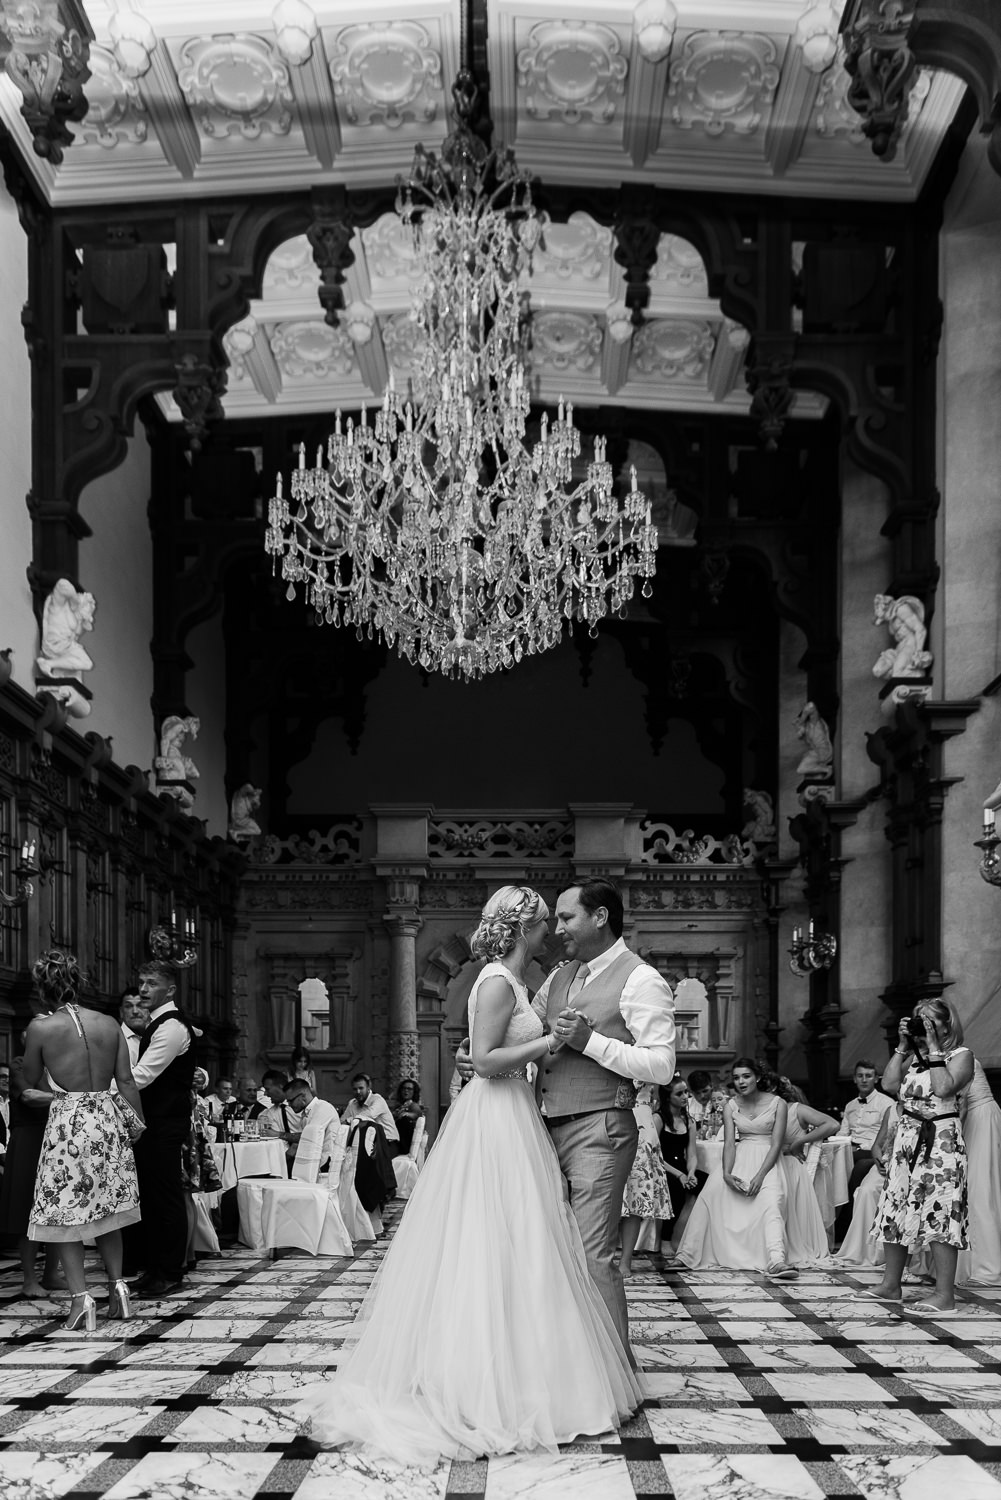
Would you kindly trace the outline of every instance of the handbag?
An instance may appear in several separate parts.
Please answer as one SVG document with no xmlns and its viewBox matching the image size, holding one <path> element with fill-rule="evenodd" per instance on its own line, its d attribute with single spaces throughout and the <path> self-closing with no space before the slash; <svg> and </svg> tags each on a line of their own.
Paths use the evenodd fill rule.
<svg viewBox="0 0 1001 1500">
<path fill-rule="evenodd" d="M 116 1092 L 111 1097 L 121 1116 L 130 1143 L 134 1145 L 146 1128 L 145 1123 L 135 1109 L 121 1094 Z"/>
</svg>

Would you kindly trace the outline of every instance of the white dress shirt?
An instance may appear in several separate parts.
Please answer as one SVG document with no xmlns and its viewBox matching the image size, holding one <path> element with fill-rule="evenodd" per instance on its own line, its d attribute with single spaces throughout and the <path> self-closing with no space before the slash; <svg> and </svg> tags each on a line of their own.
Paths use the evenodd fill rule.
<svg viewBox="0 0 1001 1500">
<path fill-rule="evenodd" d="M 315 1182 L 319 1171 L 330 1158 L 336 1144 L 340 1120 L 336 1108 L 327 1101 L 314 1097 L 301 1113 L 302 1132 L 299 1137 L 291 1175 L 294 1179 Z"/>
<path fill-rule="evenodd" d="M 622 989 L 619 1006 L 622 1017 L 633 1038 L 633 1045 L 592 1032 L 583 1050 L 584 1054 L 614 1073 L 636 1082 L 668 1085 L 674 1076 L 676 1057 L 673 993 L 663 976 L 649 964 L 642 963 L 629 974 Z M 587 985 L 630 949 L 620 937 L 607 949 L 588 962 L 589 974 L 579 994 L 586 998 Z M 548 1004 L 548 994 L 556 970 L 540 988 L 532 1003 L 537 1014 L 545 1021 Z"/>
<path fill-rule="evenodd" d="M 262 1112 L 257 1121 L 259 1136 L 272 1138 L 289 1134 L 295 1137 L 302 1133 L 304 1121 L 303 1115 L 298 1114 L 288 1105 L 283 1102 L 270 1106 Z"/>
<path fill-rule="evenodd" d="M 9 1096 L 1 1096 L 0 1101 L 0 1119 L 3 1123 L 3 1129 L 0 1133 L 0 1157 L 5 1156 L 9 1138 L 10 1124 Z"/>
<path fill-rule="evenodd" d="M 399 1133 L 396 1123 L 385 1099 L 372 1091 L 362 1105 L 354 1096 L 347 1104 L 344 1111 L 344 1121 L 350 1125 L 359 1119 L 372 1120 L 383 1128 L 386 1139 L 392 1141 L 399 1141 Z"/>
<path fill-rule="evenodd" d="M 129 1054 L 130 1064 L 134 1074 L 138 1060 L 141 1035 L 134 1032 L 124 1023 L 121 1024 L 121 1030 L 126 1041 Z"/>
<path fill-rule="evenodd" d="M 871 1150 L 886 1110 L 894 1106 L 894 1100 L 874 1089 L 864 1103 L 858 1096 L 849 1101 L 844 1108 L 842 1130 L 850 1135 L 853 1147 L 864 1150 Z"/>
<path fill-rule="evenodd" d="M 140 1090 L 147 1086 L 166 1069 L 173 1060 L 190 1049 L 190 1037 L 187 1029 L 179 1019 L 175 1021 L 169 1020 L 158 1028 L 143 1056 L 133 1066 L 133 1076 L 136 1085 Z M 150 1013 L 150 1025 L 166 1012 L 177 1012 L 177 1007 L 169 1000 Z"/>
</svg>

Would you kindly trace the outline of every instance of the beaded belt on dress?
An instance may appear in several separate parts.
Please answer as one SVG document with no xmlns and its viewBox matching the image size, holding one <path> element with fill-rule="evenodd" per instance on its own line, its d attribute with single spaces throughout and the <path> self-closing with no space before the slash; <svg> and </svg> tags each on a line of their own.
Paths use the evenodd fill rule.
<svg viewBox="0 0 1001 1500">
<path fill-rule="evenodd" d="M 518 1078 L 525 1079 L 526 1075 L 524 1068 L 512 1071 L 500 1072 L 490 1076 L 495 1079 L 502 1078 Z"/>
</svg>

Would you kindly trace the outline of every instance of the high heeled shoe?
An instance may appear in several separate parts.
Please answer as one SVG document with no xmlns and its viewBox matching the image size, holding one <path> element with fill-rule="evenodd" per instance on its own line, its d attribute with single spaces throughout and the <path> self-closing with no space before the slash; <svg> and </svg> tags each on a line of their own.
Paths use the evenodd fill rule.
<svg viewBox="0 0 1001 1500">
<path fill-rule="evenodd" d="M 72 1296 L 71 1303 L 71 1313 L 63 1327 L 66 1331 L 77 1331 L 82 1325 L 87 1333 L 96 1331 L 96 1304 L 92 1296 L 87 1293 Z M 82 1305 L 74 1312 L 73 1306 L 78 1303 Z"/>
<path fill-rule="evenodd" d="M 109 1296 L 106 1316 L 109 1321 L 114 1320 L 126 1321 L 133 1317 L 131 1295 L 125 1280 L 119 1279 L 109 1283 Z"/>
</svg>

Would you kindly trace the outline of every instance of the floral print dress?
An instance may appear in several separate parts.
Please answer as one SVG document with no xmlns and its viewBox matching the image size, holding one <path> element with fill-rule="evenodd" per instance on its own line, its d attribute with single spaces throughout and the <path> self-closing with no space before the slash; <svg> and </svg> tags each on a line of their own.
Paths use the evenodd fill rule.
<svg viewBox="0 0 1001 1500">
<path fill-rule="evenodd" d="M 941 1099 L 932 1092 L 930 1071 L 913 1064 L 901 1083 L 899 1098 L 902 1112 L 893 1145 L 893 1153 L 869 1237 L 915 1250 L 936 1242 L 964 1249 L 968 1247 L 967 1157 L 956 1098 Z"/>
<path fill-rule="evenodd" d="M 656 1090 L 653 1085 L 639 1084 L 634 1112 L 639 1130 L 639 1140 L 633 1166 L 625 1187 L 622 1217 L 669 1219 L 673 1216 L 668 1176 L 654 1120 Z"/>
</svg>

